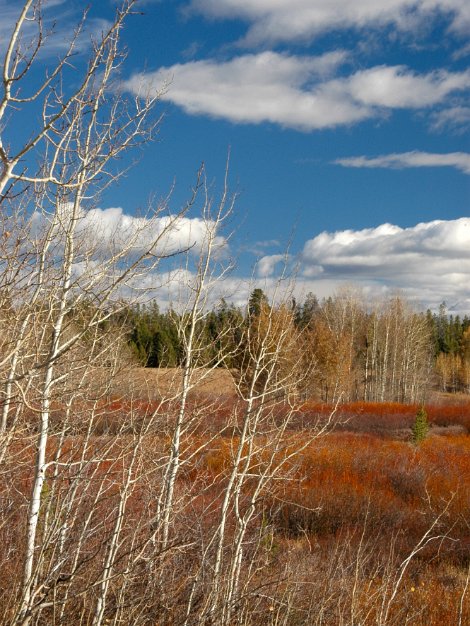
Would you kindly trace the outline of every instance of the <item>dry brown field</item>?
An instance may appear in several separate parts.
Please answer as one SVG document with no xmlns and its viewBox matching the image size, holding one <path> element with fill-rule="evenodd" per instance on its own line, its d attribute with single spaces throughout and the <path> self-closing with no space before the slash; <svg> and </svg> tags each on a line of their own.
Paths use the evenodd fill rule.
<svg viewBox="0 0 470 626">
<path fill-rule="evenodd" d="M 182 383 L 182 371 L 178 368 L 151 368 L 135 367 L 119 375 L 116 379 L 114 393 L 118 395 L 134 392 L 137 398 L 155 400 L 169 396 L 176 395 L 180 392 Z M 208 369 L 203 368 L 196 371 L 193 377 L 194 387 L 193 393 L 221 395 L 234 395 L 236 392 L 232 374 L 224 368 Z"/>
</svg>

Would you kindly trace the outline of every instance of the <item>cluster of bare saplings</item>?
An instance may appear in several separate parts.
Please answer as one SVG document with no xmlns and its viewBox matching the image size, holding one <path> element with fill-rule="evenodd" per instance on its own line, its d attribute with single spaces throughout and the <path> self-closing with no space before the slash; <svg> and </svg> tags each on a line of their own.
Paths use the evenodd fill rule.
<svg viewBox="0 0 470 626">
<path fill-rule="evenodd" d="M 112 26 L 93 43 L 92 54 L 80 77 L 71 62 L 81 29 L 62 58 L 39 79 L 43 47 L 49 45 L 38 2 L 26 1 L 6 49 L 0 105 L 0 183 L 2 218 L 0 240 L 0 378 L 1 400 L 0 453 L 0 624 L 25 625 L 179 624 L 364 625 L 464 625 L 468 617 L 468 503 L 465 499 L 465 475 L 445 471 L 447 442 L 419 447 L 388 441 L 387 455 L 401 454 L 401 466 L 387 465 L 386 476 L 368 491 L 366 486 L 381 475 L 380 441 L 364 438 L 357 462 L 348 454 L 355 442 L 328 434 L 335 420 L 335 409 L 298 427 L 298 397 L 310 375 L 308 361 L 292 345 L 298 341 L 289 306 L 274 304 L 234 330 L 238 337 L 238 368 L 232 371 L 234 396 L 198 393 L 196 387 L 230 356 L 220 336 L 221 353 L 206 368 L 204 338 L 198 331 L 214 289 L 225 273 L 220 263 L 221 228 L 232 207 L 225 186 L 217 203 L 211 200 L 201 171 L 188 206 L 176 215 L 156 206 L 129 227 L 120 222 L 112 233 L 102 231 L 92 218 L 101 191 L 120 176 L 115 162 L 126 152 L 150 140 L 155 127 L 151 116 L 157 97 L 127 98 L 110 83 L 122 60 L 118 38 L 135 2 L 127 0 L 117 12 Z M 158 390 L 134 389 L 126 342 L 127 327 L 115 321 L 132 300 L 155 294 L 175 279 L 182 294 L 178 330 L 185 356 L 172 384 Z M 204 229 L 197 246 L 173 235 L 193 207 L 199 207 Z M 452 468 L 463 468 L 468 436 L 447 443 L 452 452 Z M 41 116 L 34 131 L 23 132 L 22 120 L 39 110 Z M 116 426 L 110 431 L 101 426 L 111 419 Z M 441 490 L 430 480 L 439 475 Z"/>
</svg>

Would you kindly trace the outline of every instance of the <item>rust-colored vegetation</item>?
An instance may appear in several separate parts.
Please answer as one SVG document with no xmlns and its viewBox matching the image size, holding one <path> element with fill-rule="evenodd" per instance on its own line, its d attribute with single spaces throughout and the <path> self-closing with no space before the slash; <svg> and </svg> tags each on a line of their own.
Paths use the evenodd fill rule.
<svg viewBox="0 0 470 626">
<path fill-rule="evenodd" d="M 323 422 L 335 407 L 307 402 L 300 408 L 275 451 L 268 432 L 254 439 L 255 450 L 241 449 L 249 461 L 238 504 L 241 515 L 247 511 L 257 482 L 249 477 L 261 474 L 274 455 L 280 470 L 257 504 L 257 519 L 250 531 L 256 571 L 241 571 L 241 582 L 259 589 L 249 600 L 250 623 L 276 624 L 273 614 L 286 617 L 286 624 L 321 623 L 336 626 L 346 608 L 363 625 L 412 623 L 421 626 L 466 623 L 470 609 L 466 592 L 470 549 L 470 469 L 469 404 L 426 407 L 431 427 L 428 437 L 418 445 L 412 443 L 411 428 L 417 407 L 412 405 L 351 403 L 338 407 L 330 431 L 322 438 L 310 440 L 313 429 Z M 119 548 L 123 565 L 139 544 L 146 545 L 162 470 L 158 460 L 166 455 L 172 443 L 163 431 L 176 417 L 179 404 L 110 399 L 101 402 L 95 414 L 95 430 L 87 435 L 85 425 L 77 425 L 74 435 L 50 437 L 47 457 L 57 458 L 64 470 L 47 469 L 42 506 L 61 501 L 65 513 L 70 490 L 75 488 L 74 502 L 80 512 L 74 523 L 87 556 L 75 572 L 77 589 L 85 590 L 98 584 L 107 538 L 112 534 L 123 481 L 130 470 L 135 482 L 126 502 L 126 517 Z M 211 405 L 194 395 L 188 410 L 198 416 L 203 404 L 206 411 L 182 446 L 181 456 L 187 460 L 177 479 L 173 533 L 188 542 L 181 560 L 176 549 L 167 558 L 174 577 L 171 602 L 158 624 L 181 623 L 181 609 L 189 599 L 191 577 L 198 567 L 201 546 L 209 546 L 220 524 L 220 512 L 240 441 L 242 404 L 229 397 Z M 0 544 L 13 555 L 19 549 L 24 533 L 24 509 L 30 489 L 34 434 L 9 454 L 11 460 L 4 468 L 1 497 L 10 504 L 0 532 Z M 3 558 L 4 572 L 0 586 L 4 616 L 8 616 L 10 581 L 20 581 L 21 573 L 15 558 Z M 161 609 L 156 599 L 158 585 L 149 586 L 145 575 L 129 582 L 135 593 L 148 597 L 150 615 Z M 152 425 L 136 461 L 131 453 L 147 419 Z M 237 532 L 236 516 L 227 519 L 227 551 Z M 70 612 L 84 611 L 79 592 Z M 281 421 L 282 411 L 279 406 L 270 418 L 274 426 Z M 118 574 L 115 583 L 118 595 L 123 574 Z M 324 613 L 323 622 L 316 621 L 318 606 Z M 15 476 L 15 490 L 11 490 L 9 476 Z M 44 609 L 44 624 L 53 617 Z M 65 557 L 73 568 L 73 552 Z M 166 419 L 151 420 L 160 412 Z M 76 538 L 70 535 L 71 549 Z"/>
<path fill-rule="evenodd" d="M 463 626 L 470 623 L 470 379 L 470 319 L 448 316 L 444 303 L 437 314 L 418 312 L 398 293 L 376 300 L 346 287 L 320 302 L 312 293 L 300 304 L 292 296 L 296 291 L 283 272 L 267 295 L 256 285 L 244 307 L 227 303 L 235 283 L 225 280 L 232 268 L 228 247 L 235 197 L 228 188 L 228 170 L 217 193 L 201 165 L 188 197 L 177 212 L 169 196 L 135 215 L 100 210 L 103 191 L 114 185 L 134 160 L 133 151 L 155 138 L 161 113 L 152 116 L 162 92 L 151 88 L 136 96 L 116 86 L 126 55 L 120 51 L 119 38 L 136 7 L 135 0 L 121 0 L 112 21 L 102 19 L 101 35 L 84 16 L 66 45 L 57 47 L 58 59 L 41 49 L 53 34 L 41 0 L 29 0 L 20 6 L 5 39 L 0 119 L 0 493 L 0 626 Z M 79 48 L 92 30 L 94 35 L 88 58 L 75 58 Z"/>
</svg>

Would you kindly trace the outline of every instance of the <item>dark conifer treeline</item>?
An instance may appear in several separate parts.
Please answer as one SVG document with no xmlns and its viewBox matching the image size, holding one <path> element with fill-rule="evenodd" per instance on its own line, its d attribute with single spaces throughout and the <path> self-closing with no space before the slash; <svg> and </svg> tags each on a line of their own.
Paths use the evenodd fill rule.
<svg viewBox="0 0 470 626">
<path fill-rule="evenodd" d="M 134 307 L 128 311 L 128 320 L 131 330 L 129 336 L 129 344 L 134 354 L 142 365 L 149 367 L 174 367 L 182 365 L 184 351 L 182 347 L 181 334 L 184 325 L 180 316 L 172 308 L 162 313 L 156 303 Z M 220 304 L 204 317 L 203 328 L 199 328 L 199 334 L 203 334 L 206 354 L 204 356 L 208 363 L 216 359 L 228 340 L 237 341 L 236 329 L 240 327 L 244 316 L 240 310 L 222 300 Z M 230 366 L 230 362 L 224 364 Z"/>
</svg>

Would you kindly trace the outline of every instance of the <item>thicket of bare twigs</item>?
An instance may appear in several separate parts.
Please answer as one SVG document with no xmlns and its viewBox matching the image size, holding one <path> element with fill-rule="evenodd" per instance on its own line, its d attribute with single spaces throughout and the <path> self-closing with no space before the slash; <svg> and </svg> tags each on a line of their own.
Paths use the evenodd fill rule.
<svg viewBox="0 0 470 626">
<path fill-rule="evenodd" d="M 225 185 L 217 203 L 211 201 L 201 171 L 187 208 L 199 204 L 205 229 L 196 253 L 173 239 L 173 229 L 186 214 L 164 215 L 164 207 L 152 207 L 136 228 L 101 236 L 90 216 L 102 189 L 117 180 L 116 157 L 152 138 L 154 98 L 129 99 L 109 85 L 121 60 L 118 36 L 135 3 L 125 0 L 112 25 L 95 44 L 80 81 L 66 82 L 75 42 L 39 84 L 29 80 L 43 42 L 40 3 L 27 0 L 12 33 L 4 62 L 0 114 L 2 128 L 0 185 L 2 216 L 0 239 L 1 412 L 0 437 L 0 623 L 17 625 L 132 624 L 351 624 L 464 624 L 468 616 L 468 507 L 464 455 L 468 450 L 468 438 L 425 441 L 420 448 L 397 442 L 381 448 L 381 440 L 327 435 L 335 419 L 335 410 L 308 416 L 308 426 L 299 428 L 300 403 L 309 362 L 291 347 L 300 341 L 289 308 L 281 304 L 265 307 L 237 328 L 237 354 L 228 354 L 221 336 L 219 357 L 206 363 L 204 337 L 198 332 L 214 282 L 225 270 L 220 268 L 220 228 L 233 206 Z M 186 297 L 179 304 L 178 330 L 184 353 L 179 382 L 152 399 L 134 388 L 127 348 L 125 310 L 133 298 L 142 298 L 143 277 L 152 277 L 152 296 L 168 278 L 168 261 L 181 257 L 178 275 Z M 230 357 L 237 365 L 232 371 L 236 399 L 195 393 L 194 386 Z M 43 112 L 33 136 L 14 134 L 18 118 L 33 105 Z M 25 38 L 24 27 L 32 19 L 38 28 L 32 43 Z M 125 397 L 115 392 L 127 377 Z M 451 454 L 453 473 L 444 471 Z"/>
</svg>

